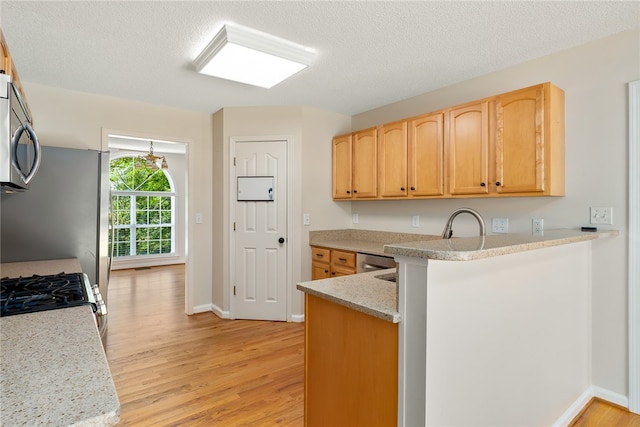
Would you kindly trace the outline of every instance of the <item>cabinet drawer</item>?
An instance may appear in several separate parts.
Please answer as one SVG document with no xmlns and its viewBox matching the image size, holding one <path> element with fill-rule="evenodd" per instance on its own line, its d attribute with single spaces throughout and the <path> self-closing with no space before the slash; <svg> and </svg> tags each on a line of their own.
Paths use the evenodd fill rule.
<svg viewBox="0 0 640 427">
<path fill-rule="evenodd" d="M 355 269 L 356 263 L 356 254 L 353 252 L 349 252 L 333 250 L 331 253 L 331 264 L 337 266 L 341 266 Z"/>
<path fill-rule="evenodd" d="M 330 254 L 332 252 L 328 249 L 316 247 L 312 247 L 312 262 L 330 263 L 331 257 L 330 259 Z"/>
</svg>

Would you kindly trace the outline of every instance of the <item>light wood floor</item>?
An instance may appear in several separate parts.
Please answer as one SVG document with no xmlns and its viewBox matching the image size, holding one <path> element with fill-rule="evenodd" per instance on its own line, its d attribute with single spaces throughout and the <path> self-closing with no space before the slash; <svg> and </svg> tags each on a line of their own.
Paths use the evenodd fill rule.
<svg viewBox="0 0 640 427">
<path fill-rule="evenodd" d="M 222 320 L 210 312 L 189 316 L 184 315 L 184 267 L 180 265 L 140 270 L 122 270 L 113 272 L 108 294 L 109 328 L 106 348 L 107 356 L 121 404 L 121 426 L 288 426 L 303 426 L 304 325 L 296 323 Z M 572 427 L 640 427 L 640 416 L 595 399 L 572 423 Z"/>
<path fill-rule="evenodd" d="M 299 323 L 242 321 L 222 320 L 210 312 L 189 316 L 184 315 L 184 266 L 170 266 L 143 270 L 125 270 L 113 272 L 108 294 L 109 326 L 106 353 L 121 404 L 121 426 L 303 426 L 304 326 Z"/>
</svg>

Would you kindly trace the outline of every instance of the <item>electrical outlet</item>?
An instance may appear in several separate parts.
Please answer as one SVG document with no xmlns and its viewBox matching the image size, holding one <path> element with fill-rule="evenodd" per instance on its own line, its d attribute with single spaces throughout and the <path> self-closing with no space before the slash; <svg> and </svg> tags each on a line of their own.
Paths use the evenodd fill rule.
<svg viewBox="0 0 640 427">
<path fill-rule="evenodd" d="M 412 215 L 412 227 L 416 228 L 419 227 L 420 223 L 420 217 L 418 215 L 414 215 L 413 217 Z"/>
<path fill-rule="evenodd" d="M 202 213 L 196 213 L 195 218 L 195 222 L 198 224 L 202 223 L 203 221 Z"/>
<path fill-rule="evenodd" d="M 359 214 L 356 213 L 352 214 L 352 222 L 353 224 L 357 224 L 359 220 L 358 215 Z"/>
<path fill-rule="evenodd" d="M 606 224 L 613 225 L 613 213 L 611 207 L 590 207 L 590 224 Z"/>
<path fill-rule="evenodd" d="M 310 225 L 311 222 L 310 215 L 309 213 L 304 213 L 303 216 L 303 225 L 307 226 Z"/>
<path fill-rule="evenodd" d="M 504 233 L 504 234 L 508 233 L 508 218 L 493 218 L 492 221 L 492 232 L 497 233 Z"/>
<path fill-rule="evenodd" d="M 543 235 L 544 227 L 544 220 L 540 218 L 532 218 L 532 234 L 535 235 Z"/>
</svg>

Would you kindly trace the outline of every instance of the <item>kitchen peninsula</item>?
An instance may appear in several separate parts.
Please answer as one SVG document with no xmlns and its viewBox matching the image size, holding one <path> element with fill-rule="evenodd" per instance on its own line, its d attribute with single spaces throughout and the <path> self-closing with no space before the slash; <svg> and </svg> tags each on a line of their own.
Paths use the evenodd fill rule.
<svg viewBox="0 0 640 427">
<path fill-rule="evenodd" d="M 586 233 L 575 230 L 545 231 L 544 236 L 506 235 L 386 244 L 383 251 L 399 262 L 397 291 L 394 283 L 386 280 L 394 270 L 388 270 L 302 283 L 297 287 L 306 293 L 306 304 L 318 300 L 366 315 L 396 328 L 397 362 L 379 369 L 394 369 L 397 377 L 397 426 L 433 425 L 551 425 L 567 417 L 591 385 L 590 367 L 591 343 L 591 245 L 606 244 L 604 237 L 617 236 L 617 231 Z M 338 343 L 362 338 L 348 321 L 326 333 Z M 309 328 L 317 321 L 312 310 L 306 312 L 306 347 L 313 347 L 317 332 Z M 367 408 L 368 414 L 381 410 L 388 421 L 377 425 L 390 425 L 387 409 L 360 400 L 359 406 Z M 310 380 L 322 360 L 305 354 Z M 306 383 L 305 393 L 341 393 L 334 389 L 313 389 L 317 385 Z M 382 333 L 370 327 L 364 335 L 375 345 Z M 315 426 L 327 421 L 325 413 L 320 423 L 313 419 L 314 413 L 305 412 L 307 426 Z M 351 386 L 351 394 L 371 387 L 370 383 Z M 326 387 L 333 379 L 326 379 L 319 385 Z M 376 358 L 376 352 L 359 356 Z M 335 371 L 334 380 L 346 374 Z"/>
<path fill-rule="evenodd" d="M 111 426 L 117 424 L 119 417 L 119 402 L 91 307 L 85 305 L 73 307 L 9 316 L 0 318 L 0 426 Z M 8 263 L 0 264 L 1 277 L 12 277 L 80 272 L 81 268 L 77 259 Z"/>
</svg>

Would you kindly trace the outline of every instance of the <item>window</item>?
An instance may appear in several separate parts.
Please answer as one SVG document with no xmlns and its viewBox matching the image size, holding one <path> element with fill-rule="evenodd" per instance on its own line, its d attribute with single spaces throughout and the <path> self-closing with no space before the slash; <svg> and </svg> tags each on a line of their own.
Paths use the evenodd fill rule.
<svg viewBox="0 0 640 427">
<path fill-rule="evenodd" d="M 110 177 L 112 193 L 112 209 L 114 233 L 112 245 L 114 257 L 153 256 L 175 253 L 175 232 L 174 215 L 175 195 L 170 181 L 170 177 L 165 170 L 159 169 L 152 170 L 145 168 L 135 169 L 135 157 L 121 157 L 111 160 L 110 171 Z"/>
</svg>

